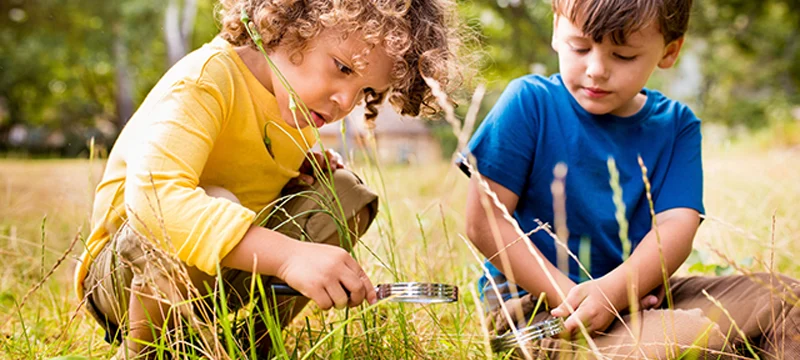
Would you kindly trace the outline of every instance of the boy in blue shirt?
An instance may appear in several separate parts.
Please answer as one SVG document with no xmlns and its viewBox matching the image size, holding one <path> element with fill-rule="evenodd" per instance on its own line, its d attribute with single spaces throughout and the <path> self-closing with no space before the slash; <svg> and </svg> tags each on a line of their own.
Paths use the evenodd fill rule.
<svg viewBox="0 0 800 360">
<path fill-rule="evenodd" d="M 674 309 L 666 309 L 663 282 L 688 258 L 703 209 L 700 122 L 688 107 L 644 86 L 655 68 L 669 68 L 675 63 L 684 41 L 692 0 L 553 0 L 554 28 L 552 47 L 558 53 L 560 73 L 550 77 L 526 76 L 512 81 L 467 146 L 477 175 L 472 177 L 467 196 L 467 236 L 487 258 L 488 274 L 479 283 L 498 332 L 509 330 L 509 318 L 516 326 L 553 317 L 565 317 L 566 334 L 590 334 L 593 355 L 672 358 L 689 349 L 703 349 L 707 356 L 725 354 L 746 338 L 772 357 L 800 358 L 800 284 L 791 278 L 760 274 L 751 276 L 672 278 L 668 281 Z M 557 225 L 551 188 L 558 163 L 565 163 L 566 245 L 573 254 L 581 253 L 580 247 L 590 243 L 589 258 L 581 259 L 590 274 L 585 274 L 573 258 L 563 273 L 556 265 L 558 244 L 547 231 L 537 231 L 538 221 Z M 608 158 L 616 160 L 632 252 L 626 257 L 609 178 Z M 639 326 L 630 325 L 628 288 L 641 307 L 652 310 L 639 313 Z M 547 351 L 577 345 L 559 340 L 546 340 L 536 346 L 553 357 L 562 352 Z M 647 169 L 657 226 L 654 230 L 639 155 Z M 519 226 L 518 230 L 496 204 L 484 206 L 488 187 Z M 533 313 L 539 296 L 552 310 Z M 731 316 L 726 315 L 700 291 L 705 289 Z M 534 246 L 519 240 L 520 229 Z"/>
</svg>

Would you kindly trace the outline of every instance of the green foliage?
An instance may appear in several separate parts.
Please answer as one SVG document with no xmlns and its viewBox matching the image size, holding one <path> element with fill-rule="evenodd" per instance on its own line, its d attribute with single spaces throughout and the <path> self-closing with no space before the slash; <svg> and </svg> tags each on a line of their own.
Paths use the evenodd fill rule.
<svg viewBox="0 0 800 360">
<path fill-rule="evenodd" d="M 800 25 L 800 15 L 796 10 L 800 4 L 798 0 L 770 0 L 757 2 L 743 1 L 714 0 L 695 3 L 690 36 L 695 37 L 703 44 L 703 67 L 704 83 L 699 100 L 703 106 L 703 115 L 708 119 L 731 125 L 744 125 L 750 128 L 756 128 L 792 120 L 790 115 L 780 115 L 800 103 L 800 35 L 796 30 Z"/>
<path fill-rule="evenodd" d="M 95 137 L 107 146 L 112 143 L 117 132 L 126 119 L 120 119 L 118 104 L 119 87 L 118 82 L 119 73 L 127 74 L 133 84 L 131 97 L 134 105 L 138 104 L 166 70 L 165 47 L 162 26 L 165 5 L 159 2 L 129 0 L 109 2 L 78 0 L 68 2 L 51 0 L 35 1 L 12 0 L 0 3 L 0 78 L 0 150 L 8 149 L 7 135 L 14 124 L 23 124 L 30 131 L 26 148 L 33 150 L 54 145 L 45 143 L 56 132 L 65 138 L 60 147 L 69 155 L 85 152 L 86 140 Z M 212 0 L 200 0 L 197 8 L 209 14 L 199 17 L 195 23 L 196 32 L 205 38 L 192 42 L 195 47 L 209 40 L 217 30 L 213 22 Z M 124 59 L 115 51 L 120 44 L 125 51 Z"/>
<path fill-rule="evenodd" d="M 689 103 L 704 120 L 729 125 L 742 125 L 751 129 L 792 121 L 792 116 L 780 116 L 800 104 L 800 48 L 800 13 L 794 10 L 800 8 L 800 0 L 771 0 L 756 2 L 741 0 L 695 1 L 684 53 L 691 51 L 699 60 L 699 69 L 692 69 L 701 79 L 698 84 L 693 84 L 689 98 L 671 91 L 670 84 L 682 81 L 676 69 L 656 73 L 648 85 Z M 482 75 L 489 84 L 489 91 L 500 92 L 510 79 L 533 72 L 535 67 L 545 74 L 557 72 L 557 56 L 550 48 L 552 16 L 549 1 L 527 0 L 478 0 L 462 3 L 462 13 L 474 30 L 478 32 L 483 40 L 486 66 Z"/>
<path fill-rule="evenodd" d="M 482 70 L 481 77 L 487 81 L 489 90 L 501 91 L 509 80 L 530 73 L 537 63 L 544 67 L 544 73 L 551 73 L 557 71 L 557 59 L 550 46 L 552 16 L 549 2 L 536 0 L 479 0 L 461 2 L 461 13 L 472 30 L 478 33 L 482 40 L 486 66 Z"/>
<path fill-rule="evenodd" d="M 168 64 L 163 25 L 167 2 L 125 0 L 112 2 L 43 0 L 39 1 L 9 0 L 0 3 L 0 101 L 0 151 L 11 150 L 8 134 L 14 125 L 23 124 L 29 131 L 27 150 L 42 151 L 53 147 L 46 142 L 55 142 L 61 155 L 74 156 L 86 152 L 86 140 L 94 136 L 100 145 L 109 146 L 126 119 L 121 108 L 120 73 L 127 74 L 132 83 L 129 97 L 133 110 L 167 69 Z M 685 99 L 705 121 L 744 126 L 751 129 L 794 121 L 789 112 L 800 104 L 800 34 L 796 31 L 800 26 L 800 0 L 768 0 L 757 2 L 738 0 L 695 1 L 685 50 L 698 59 L 698 83 L 690 85 L 693 93 Z M 557 72 L 557 57 L 550 47 L 552 17 L 549 0 L 476 0 L 458 2 L 460 12 L 467 25 L 478 37 L 480 45 L 473 48 L 483 58 L 476 64 L 467 64 L 479 72 L 478 81 L 487 83 L 488 92 L 479 119 L 483 117 L 507 82 L 516 77 L 533 72 L 548 74 Z M 219 32 L 214 17 L 215 0 L 197 0 L 197 14 L 189 48 L 197 48 Z M 683 81 L 675 69 L 656 74 L 649 84 L 672 96 L 671 85 Z M 452 145 L 446 130 L 436 129 L 436 135 L 445 140 L 443 150 L 449 155 Z M 122 58 L 114 50 L 120 44 L 127 54 Z"/>
<path fill-rule="evenodd" d="M 752 267 L 754 261 L 753 257 L 746 257 L 740 260 L 735 264 L 722 264 L 716 263 L 711 260 L 711 255 L 707 250 L 693 249 L 685 264 L 688 268 L 688 272 L 704 275 L 710 275 L 721 276 L 732 275 L 736 273 L 737 267 L 747 269 Z"/>
</svg>

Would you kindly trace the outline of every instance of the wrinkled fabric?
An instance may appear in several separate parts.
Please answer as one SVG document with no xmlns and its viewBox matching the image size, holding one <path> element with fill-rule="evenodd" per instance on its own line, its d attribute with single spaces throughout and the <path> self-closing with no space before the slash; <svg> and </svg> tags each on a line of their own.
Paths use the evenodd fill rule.
<svg viewBox="0 0 800 360">
<path fill-rule="evenodd" d="M 316 141 L 311 126 L 299 131 L 281 119 L 276 99 L 254 76 L 226 41 L 218 38 L 184 58 L 171 68 L 151 91 L 121 133 L 109 157 L 104 175 L 96 190 L 91 224 L 92 231 L 86 242 L 86 249 L 77 268 L 75 285 L 78 296 L 83 297 L 83 280 L 92 261 L 126 220 L 137 233 L 145 236 L 158 247 L 173 254 L 180 260 L 210 275 L 215 274 L 219 262 L 242 239 L 258 212 L 270 206 L 289 179 L 296 177 L 307 152 Z M 241 201 L 241 205 L 222 199 L 209 197 L 199 186 L 218 186 L 229 190 Z"/>
</svg>

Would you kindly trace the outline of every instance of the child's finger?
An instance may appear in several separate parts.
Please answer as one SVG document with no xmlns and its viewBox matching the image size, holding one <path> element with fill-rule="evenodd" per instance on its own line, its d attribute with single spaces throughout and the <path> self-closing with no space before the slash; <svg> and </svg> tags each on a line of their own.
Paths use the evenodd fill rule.
<svg viewBox="0 0 800 360">
<path fill-rule="evenodd" d="M 577 311 L 571 315 L 567 319 L 564 323 L 564 328 L 567 334 L 572 334 L 576 333 L 579 329 L 579 325 L 582 321 L 580 317 L 581 313 L 580 311 Z"/>
<path fill-rule="evenodd" d="M 658 302 L 658 297 L 654 295 L 647 295 L 641 299 L 640 306 L 643 310 L 650 309 L 656 306 Z"/>
<path fill-rule="evenodd" d="M 348 295 L 343 288 L 341 283 L 337 282 L 334 284 L 330 284 L 326 289 L 336 309 L 343 309 L 347 307 L 349 300 Z"/>
<path fill-rule="evenodd" d="M 361 280 L 355 272 L 350 273 L 342 277 L 341 282 L 349 293 L 349 299 L 348 306 L 352 307 L 360 305 L 364 300 L 366 296 L 366 290 L 364 285 Z"/>
<path fill-rule="evenodd" d="M 300 174 L 297 178 L 300 185 L 313 185 L 316 179 L 312 176 L 307 174 Z"/>
<path fill-rule="evenodd" d="M 592 321 L 594 317 L 591 311 L 586 309 L 586 307 L 580 307 L 565 320 L 564 325 L 565 331 L 570 334 L 575 334 L 580 332 L 581 326 L 585 327 L 587 331 L 591 334 L 594 330 L 592 326 Z"/>
<path fill-rule="evenodd" d="M 327 149 L 326 152 L 326 156 L 327 156 L 332 168 L 335 169 L 340 169 L 344 167 L 344 162 L 343 158 L 339 153 L 332 149 Z"/>
<path fill-rule="evenodd" d="M 334 305 L 329 295 L 325 289 L 321 288 L 320 289 L 309 294 L 308 298 L 315 302 L 320 309 L 325 310 L 329 309 Z"/>
<path fill-rule="evenodd" d="M 574 312 L 578 307 L 578 306 L 583 300 L 582 292 L 579 287 L 575 287 L 567 294 L 567 298 L 558 306 L 555 309 L 551 310 L 551 315 L 555 317 L 567 317 L 570 313 L 570 307 Z"/>
<path fill-rule="evenodd" d="M 321 153 L 317 152 L 313 152 L 316 163 L 322 165 L 323 167 L 326 163 L 326 157 Z"/>
<path fill-rule="evenodd" d="M 364 299 L 366 299 L 370 305 L 374 304 L 378 301 L 377 294 L 375 290 L 375 287 L 361 266 L 354 260 L 346 262 L 347 266 L 354 271 L 362 285 L 364 289 Z"/>
</svg>

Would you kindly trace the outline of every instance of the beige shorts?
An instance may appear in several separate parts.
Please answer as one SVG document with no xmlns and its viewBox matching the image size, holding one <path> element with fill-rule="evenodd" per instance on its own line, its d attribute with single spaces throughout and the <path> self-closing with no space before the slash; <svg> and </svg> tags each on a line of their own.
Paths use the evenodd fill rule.
<svg viewBox="0 0 800 360">
<path fill-rule="evenodd" d="M 657 308 L 637 312 L 637 317 L 622 311 L 621 320 L 616 320 L 603 332 L 592 339 L 598 354 L 583 343 L 557 339 L 546 339 L 530 342 L 525 346 L 533 358 L 561 359 L 606 357 L 612 359 L 676 359 L 682 357 L 696 359 L 732 359 L 749 358 L 750 353 L 740 349 L 746 340 L 762 353 L 762 358 L 800 359 L 800 282 L 786 276 L 758 273 L 746 275 L 720 276 L 673 277 L 669 281 L 673 304 L 672 309 L 668 309 L 666 300 Z M 490 330 L 499 334 L 510 331 L 509 319 L 519 328 L 552 319 L 545 306 L 538 307 L 534 297 L 528 294 L 504 302 L 507 314 L 500 308 L 499 303 L 488 304 Z M 522 358 L 522 352 L 518 349 L 516 355 Z"/>
<path fill-rule="evenodd" d="M 194 276 L 210 278 L 204 274 L 156 248 L 153 243 L 126 224 L 115 235 L 102 250 L 92 263 L 83 284 L 87 295 L 87 309 L 106 331 L 106 341 L 110 343 L 121 341 L 120 324 L 125 324 L 130 298 L 130 290 L 137 282 L 154 281 L 159 288 L 166 287 L 163 282 L 180 283 L 181 274 L 190 274 L 196 288 L 204 287 L 208 284 L 198 284 Z M 378 196 L 354 174 L 347 170 L 337 170 L 334 174 L 335 197 L 320 180 L 311 186 L 280 198 L 269 214 L 264 215 L 262 225 L 296 239 L 317 242 L 329 242 L 333 239 L 357 239 L 361 234 L 350 237 L 333 235 L 345 228 L 336 224 L 345 224 L 365 208 L 369 211 L 369 218 L 357 220 L 367 222 L 360 228 L 367 229 L 376 216 L 378 209 Z M 249 302 L 252 273 L 224 267 L 218 277 L 222 279 L 229 309 L 236 310 Z M 262 280 L 264 287 L 271 282 L 282 281 L 265 275 Z M 349 249 L 353 244 L 333 244 Z M 205 297 L 208 304 L 213 301 Z"/>
</svg>

